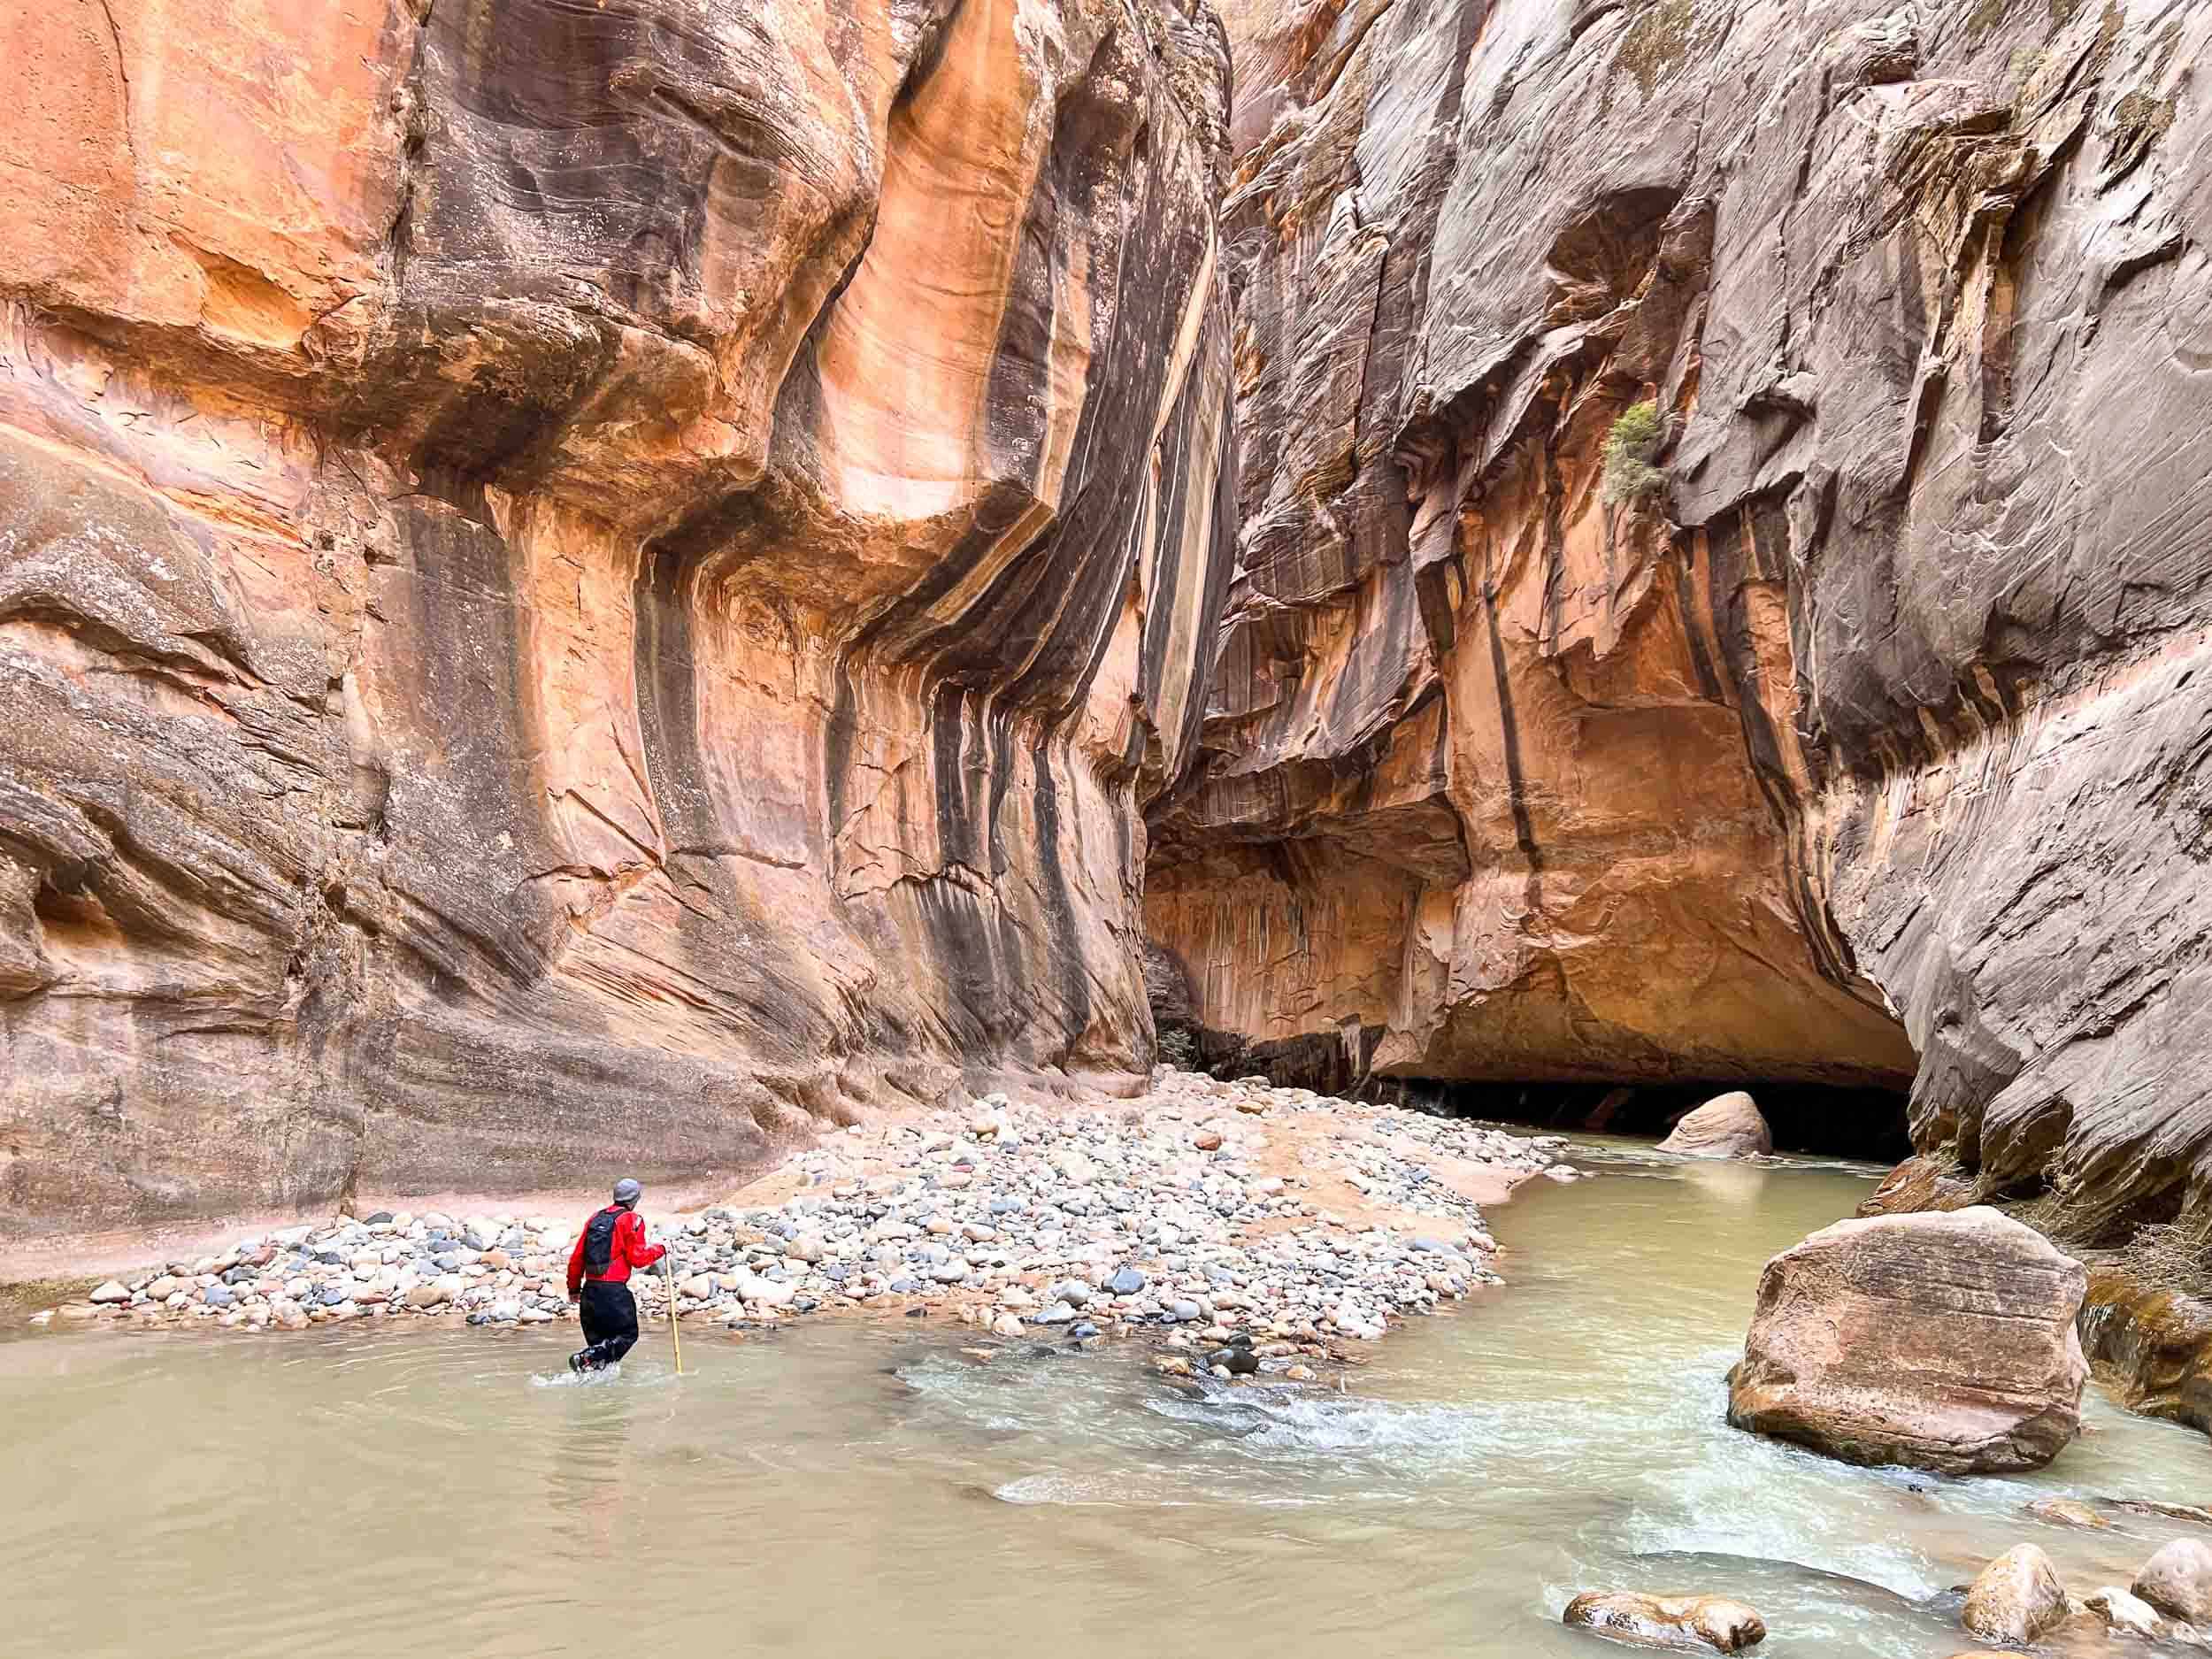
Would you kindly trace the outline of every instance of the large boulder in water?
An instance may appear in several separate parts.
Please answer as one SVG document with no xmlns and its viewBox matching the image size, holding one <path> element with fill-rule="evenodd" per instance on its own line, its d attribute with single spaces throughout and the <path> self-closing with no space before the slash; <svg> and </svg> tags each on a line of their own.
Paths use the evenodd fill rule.
<svg viewBox="0 0 2212 1659">
<path fill-rule="evenodd" d="M 2195 1539 L 2175 1539 L 2154 1552 L 2138 1574 L 2131 1587 L 2133 1594 L 2169 1617 L 2196 1626 L 2212 1626 L 2212 1546 Z"/>
<path fill-rule="evenodd" d="M 1737 1427 L 1799 1442 L 1852 1463 L 1909 1465 L 1946 1473 L 2000 1472 L 2043 1467 L 2079 1432 L 2079 1406 L 2088 1371 L 2074 1322 L 2086 1287 L 2085 1269 L 2032 1229 L 1985 1206 L 1950 1212 L 1843 1221 L 1816 1233 L 1765 1265 L 1743 1359 L 1730 1373 L 1729 1421 Z"/>
<path fill-rule="evenodd" d="M 2069 1609 L 2065 1589 L 2047 1554 L 2033 1544 L 2020 1544 L 1989 1563 L 1971 1584 L 1962 1613 L 1962 1623 L 1971 1634 L 1989 1642 L 2029 1643 L 2065 1618 Z"/>
<path fill-rule="evenodd" d="M 1770 1155 L 1773 1146 L 1770 1129 L 1751 1094 L 1741 1090 L 1724 1094 L 1706 1102 L 1682 1118 L 1658 1149 L 1713 1158 Z"/>
<path fill-rule="evenodd" d="M 1640 1645 L 1733 1653 L 1763 1640 L 1767 1630 L 1759 1613 L 1744 1604 L 1715 1595 L 1656 1595 L 1631 1592 L 1603 1593 L 1585 1592 L 1571 1599 L 1562 1616 L 1564 1624 L 1591 1629 L 1594 1633 Z"/>
</svg>

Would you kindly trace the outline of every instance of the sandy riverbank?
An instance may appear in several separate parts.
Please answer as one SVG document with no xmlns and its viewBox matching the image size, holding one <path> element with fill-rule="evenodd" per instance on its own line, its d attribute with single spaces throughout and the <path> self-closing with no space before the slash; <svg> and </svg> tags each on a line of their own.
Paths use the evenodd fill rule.
<svg viewBox="0 0 2212 1659">
<path fill-rule="evenodd" d="M 1403 1110 L 1170 1071 L 1145 1095 L 1086 1107 L 992 1094 L 965 1112 L 921 1111 L 841 1133 L 734 1193 L 648 1193 L 648 1221 L 675 1247 L 680 1316 L 741 1331 L 835 1314 L 949 1316 L 1006 1336 L 1047 1333 L 1080 1341 L 1146 1330 L 1178 1347 L 1204 1347 L 1243 1333 L 1276 1359 L 1380 1336 L 1390 1323 L 1495 1281 L 1494 1248 L 1479 1209 L 1554 1165 L 1557 1147 Z M 39 1323 L 266 1331 L 350 1320 L 461 1317 L 490 1326 L 549 1323 L 570 1316 L 562 1274 L 573 1231 L 600 1196 L 575 1194 L 565 1205 L 428 1205 L 253 1231 L 189 1258 L 163 1248 L 80 1299 L 35 1311 Z M 658 1279 L 636 1286 L 649 1314 L 666 1313 Z"/>
</svg>

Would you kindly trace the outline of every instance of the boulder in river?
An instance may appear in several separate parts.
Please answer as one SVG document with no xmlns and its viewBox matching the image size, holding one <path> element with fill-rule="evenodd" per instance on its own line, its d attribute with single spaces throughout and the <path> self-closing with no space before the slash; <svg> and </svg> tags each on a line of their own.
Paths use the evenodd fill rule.
<svg viewBox="0 0 2212 1659">
<path fill-rule="evenodd" d="M 1962 1622 L 1969 1632 L 1985 1641 L 2028 1643 L 2064 1619 L 2069 1610 L 2065 1589 L 2047 1555 L 2034 1544 L 2019 1544 L 1989 1563 L 1970 1586 L 1962 1614 Z"/>
<path fill-rule="evenodd" d="M 2212 1546 L 2194 1537 L 2172 1540 L 2154 1552 L 2139 1571 L 2131 1587 L 2133 1594 L 2168 1617 L 2193 1625 L 2212 1625 Z"/>
<path fill-rule="evenodd" d="M 1702 1157 L 1724 1158 L 1769 1155 L 1774 1150 L 1770 1129 L 1751 1094 L 1740 1090 L 1723 1094 L 1703 1103 L 1683 1118 L 1658 1149 Z"/>
<path fill-rule="evenodd" d="M 2033 1230 L 1985 1206 L 1955 1211 L 1843 1221 L 1816 1233 L 1765 1264 L 1743 1358 L 1730 1373 L 1729 1421 L 1738 1428 L 1796 1441 L 1849 1463 L 1912 1466 L 1955 1475 L 2041 1468 L 2077 1435 L 2087 1369 L 2073 1320 L 2085 1295 L 2085 1270 Z"/>
<path fill-rule="evenodd" d="M 1571 1599 L 1563 1615 L 1563 1623 L 1614 1639 L 1637 1644 L 1734 1653 L 1763 1640 L 1767 1629 L 1759 1613 L 1745 1604 L 1715 1595 L 1657 1595 L 1632 1592 L 1585 1592 Z"/>
</svg>

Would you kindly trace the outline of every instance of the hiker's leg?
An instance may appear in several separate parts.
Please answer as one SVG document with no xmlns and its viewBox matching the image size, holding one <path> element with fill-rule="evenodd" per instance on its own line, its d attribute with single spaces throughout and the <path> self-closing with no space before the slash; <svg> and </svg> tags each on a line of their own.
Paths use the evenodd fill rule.
<svg viewBox="0 0 2212 1659">
<path fill-rule="evenodd" d="M 572 1367 L 581 1370 L 595 1369 L 608 1362 L 602 1350 L 614 1329 L 608 1321 L 603 1294 L 607 1286 L 588 1281 L 582 1288 L 579 1301 L 579 1315 L 586 1346 L 572 1359 Z"/>
<path fill-rule="evenodd" d="M 611 1285 L 604 1287 L 611 1294 L 602 1316 L 607 1322 L 607 1333 L 598 1346 L 603 1356 L 602 1363 L 612 1363 L 619 1361 L 639 1340 L 637 1308 L 634 1298 L 626 1285 Z"/>
</svg>

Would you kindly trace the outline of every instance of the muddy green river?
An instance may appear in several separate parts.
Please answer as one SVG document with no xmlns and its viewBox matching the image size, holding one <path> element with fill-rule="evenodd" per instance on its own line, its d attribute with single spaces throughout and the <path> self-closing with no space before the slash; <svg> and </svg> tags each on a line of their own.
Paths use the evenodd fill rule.
<svg viewBox="0 0 2212 1659">
<path fill-rule="evenodd" d="M 2178 1524 L 2129 1520 L 2114 1533 L 2064 1532 L 2018 1513 L 2044 1494 L 2203 1502 L 2212 1465 L 2204 1436 L 2090 1402 L 2091 1432 L 2039 1477 L 1955 1480 L 1852 1469 L 1727 1429 L 1722 1388 L 1766 1256 L 1853 1209 L 1876 1172 L 1832 1164 L 1759 1169 L 1667 1163 L 1623 1142 L 1577 1147 L 1599 1179 L 1565 1187 L 1538 1180 L 1490 1217 L 1508 1251 L 1509 1289 L 1394 1333 L 1341 1394 L 1284 1387 L 1186 1391 L 1153 1373 L 1139 1347 L 1076 1357 L 1015 1347 L 987 1366 L 960 1356 L 972 1333 L 948 1325 L 815 1325 L 734 1345 L 700 1331 L 675 1379 L 661 1331 L 611 1380 L 574 1386 L 561 1370 L 572 1332 L 338 1328 L 293 1336 L 52 1334 L 0 1343 L 0 1487 L 12 1495 L 10 1632 L 18 1652 L 250 1659 L 258 1655 L 792 1655 L 950 1659 L 1037 1648 L 1052 1655 L 1514 1655 L 1623 1652 L 1556 1624 L 1578 1588 L 1709 1589 L 1751 1601 L 1772 1629 L 1762 1654 L 1944 1655 L 1967 1646 L 1944 1593 L 2014 1541 L 2040 1542 L 2077 1594 L 2118 1581 Z"/>
</svg>

